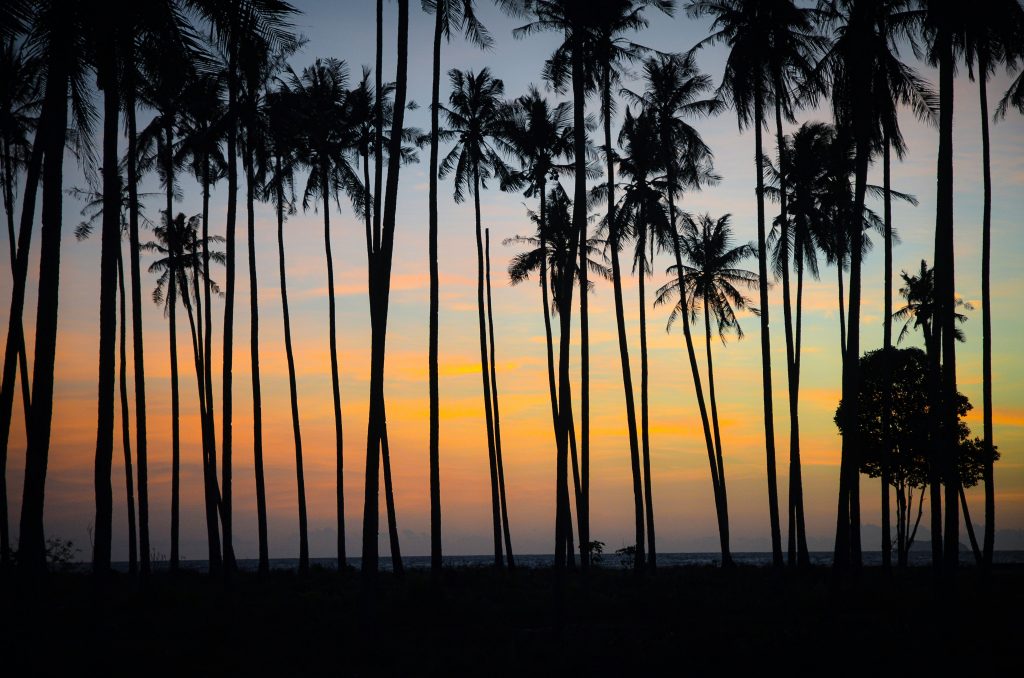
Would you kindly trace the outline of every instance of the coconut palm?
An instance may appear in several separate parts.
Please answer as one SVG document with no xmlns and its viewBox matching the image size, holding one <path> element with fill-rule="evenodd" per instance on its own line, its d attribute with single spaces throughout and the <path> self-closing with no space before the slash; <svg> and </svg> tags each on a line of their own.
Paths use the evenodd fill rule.
<svg viewBox="0 0 1024 678">
<path fill-rule="evenodd" d="M 711 336 L 713 315 L 718 335 L 724 344 L 727 333 L 734 332 L 739 339 L 744 336 L 735 311 L 748 309 L 750 302 L 742 293 L 743 288 L 751 289 L 758 285 L 757 274 L 736 267 L 745 259 L 754 255 L 754 247 L 748 244 L 733 247 L 729 214 L 715 219 L 706 214 L 695 218 L 685 217 L 680 226 L 680 246 L 687 271 L 680 289 L 678 276 L 658 289 L 655 305 L 670 303 L 674 304 L 668 320 L 668 327 L 676 320 L 693 323 L 697 321 L 698 313 L 703 308 L 705 332 L 708 385 L 718 481 L 721 487 L 721 503 L 727 516 L 727 502 L 723 451 L 715 390 Z"/>
<path fill-rule="evenodd" d="M 686 8 L 691 17 L 712 16 L 711 36 L 699 42 L 697 48 L 721 43 L 729 47 L 729 52 L 718 96 L 735 109 L 740 129 L 751 126 L 755 133 L 755 155 L 758 235 L 757 246 L 759 261 L 762 378 L 770 524 L 774 565 L 782 565 L 781 536 L 778 505 L 771 378 L 766 238 L 764 208 L 764 155 L 762 145 L 762 128 L 765 123 L 765 108 L 775 105 L 777 124 L 784 115 L 791 118 L 794 104 L 791 94 L 793 80 L 807 77 L 812 70 L 811 61 L 818 42 L 813 36 L 813 11 L 796 6 L 792 0 L 692 0 Z M 781 136 L 781 125 L 776 126 Z"/>
<path fill-rule="evenodd" d="M 73 2 L 40 2 L 34 4 L 27 42 L 45 63 L 46 87 L 41 116 L 27 173 L 19 237 L 5 358 L 0 428 L 5 446 L 9 430 L 17 340 L 21 333 L 31 228 L 40 173 L 42 177 L 42 220 L 32 389 L 19 544 L 19 566 L 28 572 L 40 573 L 46 566 L 43 514 L 47 462 L 49 454 L 53 408 L 54 370 L 58 313 L 60 244 L 62 227 L 63 157 L 68 135 L 69 95 L 76 137 L 89 140 L 94 116 L 86 92 L 91 4 Z M 40 171 L 44 153 L 48 160 Z"/>
<path fill-rule="evenodd" d="M 285 93 L 295 98 L 299 119 L 297 123 L 302 132 L 300 161 L 310 169 L 301 201 L 306 210 L 318 199 L 323 210 L 325 251 L 327 264 L 329 315 L 329 333 L 336 447 L 338 524 L 338 556 L 341 567 L 345 562 L 343 466 L 343 443 L 337 341 L 333 260 L 330 236 L 330 221 L 331 199 L 337 200 L 339 190 L 345 190 L 353 201 L 362 200 L 362 192 L 348 156 L 350 137 L 345 121 L 344 112 L 348 71 L 344 62 L 334 59 L 318 60 L 303 70 L 301 76 L 292 71 L 284 88 Z"/>
<path fill-rule="evenodd" d="M 553 108 L 532 84 L 527 94 L 517 98 L 506 112 L 503 134 L 519 165 L 503 182 L 503 190 L 522 189 L 525 197 L 539 197 L 539 211 L 536 215 L 539 251 L 546 251 L 548 234 L 548 201 L 547 182 L 572 171 L 573 131 L 570 121 L 570 105 L 564 102 Z M 549 312 L 545 311 L 545 323 L 549 362 L 549 382 L 554 430 L 557 438 L 559 423 L 557 388 L 555 388 L 552 337 Z M 582 488 L 578 479 L 574 480 L 577 508 L 577 528 L 583 536 L 586 531 L 579 508 L 583 503 Z M 542 256 L 539 260 L 541 283 L 544 295 L 548 293 L 547 263 Z M 575 435 L 568 437 L 573 468 L 579 467 Z M 568 198 L 558 184 L 551 192 L 564 197 L 564 203 L 558 203 L 568 209 Z M 581 535 L 580 547 L 585 549 L 587 542 Z M 557 295 L 555 289 L 551 288 L 552 295 Z M 566 557 L 572 556 L 570 548 Z"/>
<path fill-rule="evenodd" d="M 13 38 L 0 45 L 0 115 L 0 153 L 2 157 L 0 171 L 10 250 L 12 273 L 16 270 L 18 244 L 15 233 L 14 216 L 19 173 L 28 165 L 32 147 L 29 139 L 36 124 L 41 97 L 39 73 L 41 65 L 37 59 L 30 55 L 23 44 L 16 47 Z M 9 424 L 0 444 L 0 564 L 8 564 L 10 557 L 10 543 L 8 527 L 6 481 L 6 455 Z M 30 383 L 23 335 L 15 338 L 24 414 L 27 428 L 29 423 Z M 11 383 L 11 397 L 13 402 L 13 383 Z M 10 413 L 5 419 L 10 422 Z"/>
<path fill-rule="evenodd" d="M 477 19 L 473 0 L 422 0 L 423 10 L 435 16 L 432 60 L 430 153 L 428 223 L 428 253 L 430 282 L 428 359 L 430 411 L 429 433 L 430 437 L 431 567 L 434 577 L 440 574 L 442 562 L 439 452 L 439 413 L 438 358 L 439 292 L 437 238 L 438 228 L 437 203 L 437 190 L 439 154 L 439 94 L 441 71 L 441 45 L 443 39 L 450 41 L 453 30 L 462 31 L 469 41 L 484 49 L 490 48 L 492 41 L 484 26 Z"/>
<path fill-rule="evenodd" d="M 983 553 L 983 561 L 986 568 L 991 566 L 994 541 L 994 516 L 995 508 L 993 466 L 994 455 L 992 402 L 990 261 L 991 255 L 991 173 L 987 83 L 989 77 L 1001 63 L 1014 68 L 1018 59 L 1024 57 L 1020 48 L 1020 37 L 1024 28 L 1024 10 L 1018 0 L 992 0 L 981 4 L 963 17 L 966 22 L 962 37 L 966 59 L 973 79 L 976 65 L 981 117 L 983 186 L 982 232 L 982 303 L 983 441 L 987 453 L 983 476 L 985 493 L 985 527 Z"/>
<path fill-rule="evenodd" d="M 455 202 L 464 202 L 467 191 L 473 195 L 475 216 L 478 272 L 477 290 L 480 350 L 491 484 L 495 558 L 495 567 L 503 567 L 502 542 L 503 534 L 495 427 L 488 362 L 487 333 L 484 292 L 484 254 L 480 205 L 480 191 L 487 188 L 487 180 L 507 175 L 509 170 L 499 153 L 504 150 L 504 85 L 485 68 L 478 73 L 454 69 L 448 72 L 452 90 L 448 106 L 441 106 L 448 126 L 438 134 L 445 139 L 458 139 L 455 145 L 439 165 L 439 176 L 443 178 L 453 173 Z"/>
</svg>

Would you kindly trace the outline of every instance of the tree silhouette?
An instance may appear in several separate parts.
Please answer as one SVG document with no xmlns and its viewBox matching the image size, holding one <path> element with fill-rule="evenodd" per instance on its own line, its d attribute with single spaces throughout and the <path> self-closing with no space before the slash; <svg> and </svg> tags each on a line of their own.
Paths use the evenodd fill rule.
<svg viewBox="0 0 1024 678">
<path fill-rule="evenodd" d="M 504 142 L 504 86 L 501 80 L 492 77 L 486 68 L 477 73 L 452 69 L 449 73 L 451 89 L 448 106 L 442 106 L 448 126 L 438 134 L 445 139 L 457 139 L 456 144 L 439 165 L 439 176 L 443 178 L 453 174 L 455 202 L 464 202 L 467 192 L 473 195 L 476 232 L 478 278 L 477 291 L 480 353 L 491 482 L 495 567 L 503 567 L 502 543 L 503 525 L 496 439 L 498 435 L 494 417 L 491 379 L 488 366 L 488 349 L 484 281 L 485 266 L 479 191 L 486 188 L 486 180 L 506 175 L 509 171 L 500 155 Z"/>
</svg>

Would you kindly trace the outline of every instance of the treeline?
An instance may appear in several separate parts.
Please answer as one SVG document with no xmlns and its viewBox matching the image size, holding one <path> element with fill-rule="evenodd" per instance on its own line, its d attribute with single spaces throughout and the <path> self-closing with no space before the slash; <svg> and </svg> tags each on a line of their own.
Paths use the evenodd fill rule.
<svg viewBox="0 0 1024 678">
<path fill-rule="evenodd" d="M 299 513 L 300 572 L 309 568 L 302 432 L 287 294 L 284 224 L 297 209 L 322 209 L 337 472 L 337 557 L 345 564 L 344 456 L 331 233 L 331 207 L 346 199 L 364 225 L 371 324 L 370 384 L 361 554 L 364 577 L 377 573 L 381 470 L 393 567 L 402 566 L 391 474 L 384 379 L 400 168 L 429 148 L 429 473 L 432 571 L 441 571 L 438 222 L 439 180 L 451 178 L 454 202 L 473 200 L 479 337 L 496 568 L 514 566 L 503 463 L 491 293 L 490 238 L 480 216 L 487 184 L 537 200 L 532 232 L 507 242 L 524 246 L 507 271 L 513 284 L 538 276 L 545 330 L 547 378 L 555 445 L 555 573 L 590 567 L 590 428 L 589 293 L 598 278 L 612 282 L 634 500 L 636 568 L 656 568 L 657 559 L 650 451 L 647 316 L 651 295 L 681 327 L 708 458 L 723 565 L 730 564 L 728 495 L 713 362 L 713 335 L 743 334 L 736 311 L 755 310 L 760 322 L 765 453 L 773 563 L 809 564 L 801 473 L 799 407 L 804 284 L 825 264 L 836 267 L 843 399 L 835 420 L 843 436 L 833 565 L 841 572 L 861 566 L 860 474 L 881 477 L 883 566 L 889 568 L 894 545 L 902 565 L 916 533 L 927 489 L 934 564 L 951 572 L 957 565 L 963 487 L 983 482 L 986 526 L 980 547 L 966 519 L 979 564 L 991 565 L 994 529 L 991 363 L 991 186 L 987 78 L 1024 60 L 1024 10 L 1018 0 L 1001 0 L 967 8 L 935 0 L 826 0 L 813 5 L 785 0 L 600 0 L 500 0 L 496 5 L 521 21 L 516 40 L 551 31 L 564 38 L 538 74 L 563 102 L 550 101 L 535 87 L 513 98 L 490 70 L 448 72 L 448 97 L 441 97 L 441 49 L 459 34 L 484 49 L 494 43 L 471 0 L 424 0 L 421 7 L 434 18 L 429 132 L 406 126 L 410 2 L 399 0 L 395 40 L 385 39 L 382 0 L 376 1 L 376 64 L 355 79 L 344 61 L 325 57 L 296 72 L 290 65 L 304 41 L 294 30 L 297 9 L 280 0 L 159 0 L 111 5 L 83 0 L 16 0 L 0 8 L 3 185 L 13 279 L 0 400 L 0 557 L 29 573 L 47 568 L 43 514 L 53 412 L 65 151 L 69 146 L 98 169 L 77 236 L 99 229 L 101 245 L 93 567 L 101 574 L 111 567 L 115 409 L 119 400 L 132 572 L 149 573 L 151 552 L 143 314 L 143 252 L 156 281 L 151 295 L 168 319 L 172 398 L 171 569 L 179 567 L 180 485 L 178 313 L 186 316 L 201 424 L 203 491 L 211 573 L 233 572 L 233 381 L 238 229 L 247 244 L 255 472 L 260 574 L 269 571 L 254 213 L 257 201 L 274 207 Z M 969 407 L 956 385 L 956 342 L 963 339 L 954 287 L 952 142 L 955 70 L 963 67 L 978 85 L 982 116 L 984 202 L 982 218 L 983 436 L 973 440 L 960 419 Z M 907 152 L 897 118 L 904 107 L 937 126 L 939 141 L 934 265 L 903 276 L 905 307 L 893 312 L 893 200 L 917 201 L 892 188 L 892 159 Z M 697 123 L 730 110 L 755 136 L 757 242 L 734 244 L 729 216 L 688 213 L 687 196 L 720 180 Z M 861 290 L 870 230 L 884 242 L 885 325 L 881 350 L 861 358 Z M 781 311 L 785 337 L 790 492 L 779 505 L 769 320 Z M 5 470 L 18 382 L 28 441 L 18 547 L 11 547 Z M 659 53 L 631 40 L 655 18 L 676 13 L 711 21 L 710 36 L 675 53 Z M 30 250 L 38 223 L 40 262 L 34 337 L 23 335 Z M 717 81 L 698 69 L 694 55 L 709 44 L 727 48 L 726 68 Z M 893 318 L 923 331 L 922 355 L 893 348 Z M 223 236 L 211 232 L 210 189 L 223 180 L 227 185 Z M 200 215 L 176 214 L 185 176 L 196 180 L 203 200 Z M 640 327 L 628 328 L 623 309 L 629 270 L 636 272 Z M 1024 110 L 1024 85 L 1020 74 L 995 111 Z M 939 68 L 935 87 L 907 64 L 902 49 Z M 669 283 L 648 291 L 657 253 L 670 256 Z M 828 105 L 832 122 L 806 121 L 787 135 L 806 107 Z M 641 402 L 636 402 L 629 348 L 639 337 Z M 571 328 L 578 307 L 579 378 L 570 371 Z M 398 50 L 394 81 L 381 77 L 385 42 Z M 707 383 L 702 382 L 692 326 L 702 323 Z M 212 374 L 214 326 L 222 330 L 222 374 Z M 140 180 L 151 172 L 160 180 L 161 195 L 140 195 Z M 769 306 L 769 275 L 781 281 L 782 309 Z M 623 85 L 630 64 L 643 72 L 635 91 Z M 892 539 L 890 486 L 897 494 L 897 539 Z M 881 161 L 883 184 L 868 183 L 868 166 Z M 160 201 L 159 218 L 148 221 L 143 200 Z M 224 318 L 213 318 L 212 299 L 223 294 Z M 617 135 L 611 129 L 620 105 L 626 108 Z M 221 403 L 214 402 L 214 378 L 221 379 Z"/>
</svg>

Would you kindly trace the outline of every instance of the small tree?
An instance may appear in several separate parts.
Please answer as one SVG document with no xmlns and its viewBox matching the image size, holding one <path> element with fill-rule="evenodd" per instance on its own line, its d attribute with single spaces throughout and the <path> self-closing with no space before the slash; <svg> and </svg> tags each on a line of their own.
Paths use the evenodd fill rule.
<svg viewBox="0 0 1024 678">
<path fill-rule="evenodd" d="M 862 379 L 860 383 L 858 417 L 860 442 L 860 472 L 874 478 L 881 477 L 885 448 L 884 421 L 889 418 L 889 482 L 897 494 L 897 526 L 895 543 L 900 566 L 905 568 L 922 514 L 924 495 L 928 485 L 930 465 L 943 463 L 938 456 L 939 446 L 929 438 L 929 417 L 928 362 L 925 352 L 918 348 L 897 349 L 891 348 L 869 352 L 861 358 Z M 978 438 L 971 438 L 970 430 L 962 419 L 972 407 L 965 395 L 957 394 L 958 429 L 958 461 L 960 485 L 971 488 L 981 479 L 985 463 L 985 447 Z M 841 432 L 845 434 L 843 405 L 841 401 L 834 419 Z M 970 524 L 969 514 L 965 511 L 965 518 L 973 546 L 973 528 Z M 998 450 L 993 450 L 994 460 L 998 459 Z M 961 504 L 966 507 L 966 500 L 961 497 Z M 885 392 L 891 383 L 891 393 Z"/>
</svg>

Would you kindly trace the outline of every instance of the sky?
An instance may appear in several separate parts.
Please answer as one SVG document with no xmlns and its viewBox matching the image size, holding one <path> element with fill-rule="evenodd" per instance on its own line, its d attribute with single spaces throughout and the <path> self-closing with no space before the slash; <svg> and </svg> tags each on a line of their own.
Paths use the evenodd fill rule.
<svg viewBox="0 0 1024 678">
<path fill-rule="evenodd" d="M 491 187 L 482 196 L 483 225 L 490 229 L 498 386 L 512 544 L 517 553 L 552 552 L 555 455 L 547 388 L 540 290 L 533 282 L 511 287 L 505 273 L 516 248 L 501 241 L 533 230 L 526 214 L 533 201 Z M 481 555 L 491 549 L 490 494 L 476 319 L 476 266 L 472 206 L 453 202 L 451 180 L 441 180 L 439 201 L 441 472 L 444 552 Z M 429 554 L 427 345 L 428 301 L 427 220 L 427 149 L 418 163 L 401 168 L 386 371 L 389 429 L 398 523 L 404 556 Z M 72 235 L 83 205 L 70 195 L 64 205 L 54 421 L 46 489 L 46 535 L 71 539 L 87 559 L 95 511 L 93 494 L 98 340 L 99 237 L 80 243 Z M 992 286 L 995 441 L 1002 455 L 995 472 L 998 549 L 1024 544 L 1024 358 L 1015 347 L 1024 329 L 1018 297 L 1024 289 L 1024 233 L 1024 120 L 1014 112 L 992 126 Z M 680 328 L 666 332 L 667 309 L 647 308 L 650 367 L 650 430 L 654 509 L 659 551 L 716 551 L 718 540 L 707 457 Z M 286 223 L 287 278 L 297 369 L 312 557 L 336 556 L 335 460 L 322 211 L 300 208 Z M 805 508 L 811 549 L 828 550 L 834 533 L 840 441 L 833 420 L 841 387 L 835 268 L 823 267 L 821 280 L 806 284 L 800 409 Z M 748 313 L 740 316 L 746 338 L 713 345 L 734 551 L 770 549 L 758 320 Z M 297 493 L 280 297 L 275 216 L 270 206 L 257 203 L 255 212 L 265 461 L 271 557 L 294 557 L 298 551 Z M 345 454 L 346 536 L 349 553 L 358 554 L 361 526 L 370 339 L 363 226 L 345 202 L 331 209 Z M 590 301 L 592 442 L 591 535 L 613 550 L 632 542 L 633 506 L 626 419 L 610 282 L 598 281 Z M 958 352 L 958 386 L 976 406 L 967 419 L 976 436 L 981 434 L 980 256 L 982 195 L 978 89 L 961 70 L 955 86 L 954 185 L 956 293 L 974 304 Z M 169 554 L 171 402 L 167 320 L 148 298 L 156 276 L 144 272 L 153 257 L 142 253 L 152 543 L 157 558 Z M 714 152 L 720 184 L 683 197 L 684 210 L 731 216 L 737 244 L 757 239 L 753 132 L 739 130 L 733 111 L 694 123 Z M 893 188 L 916 195 L 918 207 L 895 201 L 892 216 L 901 241 L 894 249 L 894 272 L 911 271 L 931 256 L 935 221 L 937 131 L 905 111 L 900 118 L 910 151 L 893 169 Z M 245 228 L 240 221 L 234 359 L 234 520 L 238 558 L 257 555 Z M 503 16 L 490 3 L 480 3 L 479 16 L 494 38 L 494 48 L 484 53 L 457 36 L 442 49 L 442 70 L 490 68 L 512 99 L 538 83 L 543 62 L 559 41 L 552 33 L 515 40 L 511 31 L 525 20 Z M 374 58 L 374 3 L 299 2 L 295 29 L 309 40 L 290 63 L 298 72 L 319 56 L 344 59 L 354 79 Z M 198 404 L 186 321 L 178 320 L 182 456 L 182 558 L 206 557 Z M 779 497 L 787 497 L 789 433 L 780 283 L 769 289 Z M 411 2 L 408 97 L 421 106 L 406 113 L 407 124 L 428 130 L 433 19 Z M 707 35 L 709 23 L 677 15 L 649 14 L 650 26 L 633 40 L 660 51 L 686 51 Z M 863 264 L 862 349 L 881 347 L 883 296 L 881 241 Z M 16 403 L 7 475 L 12 531 L 16 534 L 26 449 L 21 405 Z M 127 558 L 127 522 L 119 418 L 114 455 L 114 559 Z M 635 275 L 623 283 L 633 374 L 639 375 L 639 310 Z M 396 5 L 385 2 L 385 80 L 394 78 Z M 879 483 L 862 475 L 863 523 L 879 525 Z M 196 215 L 201 207 L 198 184 L 184 176 L 174 210 Z M 726 50 L 714 47 L 697 53 L 698 66 L 719 84 Z M 211 231 L 222 234 L 227 184 L 216 185 L 211 202 Z M 33 253 L 25 320 L 28 337 L 35 330 L 37 249 Z M 222 299 L 214 301 L 214 375 L 220 375 Z M 85 187 L 85 174 L 69 154 L 65 163 L 65 188 Z M 974 523 L 984 519 L 981 487 L 967 492 Z M 647 296 L 665 280 L 670 257 L 660 254 Z M 1001 71 L 990 81 L 989 100 L 998 100 L 1011 78 Z M 830 121 L 828 110 L 800 110 L 798 121 Z M 934 84 L 936 71 L 916 61 L 907 46 L 902 55 Z M 143 179 L 142 191 L 160 191 L 155 176 Z M 163 199 L 154 195 L 145 207 L 155 217 Z M 220 441 L 220 377 L 214 377 Z M 382 510 L 381 553 L 389 550 Z M 0 286 L 10 290 L 10 270 L 4 266 Z M 881 167 L 871 167 L 871 181 L 881 184 Z M 578 327 L 573 327 L 574 360 L 578 360 Z M 5 327 L 9 308 L 3 303 L 0 320 Z M 625 84 L 641 90 L 634 73 Z"/>
</svg>

